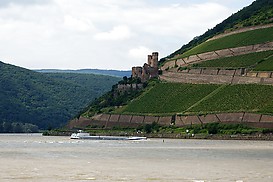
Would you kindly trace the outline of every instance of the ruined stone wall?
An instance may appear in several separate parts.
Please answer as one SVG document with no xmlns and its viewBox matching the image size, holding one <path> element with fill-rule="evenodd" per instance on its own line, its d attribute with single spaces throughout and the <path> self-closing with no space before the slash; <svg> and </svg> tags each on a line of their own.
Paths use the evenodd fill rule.
<svg viewBox="0 0 273 182">
<path fill-rule="evenodd" d="M 132 77 L 135 78 L 141 78 L 142 74 L 142 67 L 132 67 Z"/>
<path fill-rule="evenodd" d="M 118 90 L 121 92 L 127 91 L 134 90 L 142 89 L 143 88 L 143 84 L 118 84 Z"/>
<path fill-rule="evenodd" d="M 163 126 L 167 126 L 174 125 L 180 127 L 191 125 L 200 124 L 204 124 L 217 122 L 224 123 L 239 123 L 246 124 L 250 126 L 264 128 L 273 128 L 273 116 L 269 115 L 258 114 L 242 112 L 237 113 L 223 113 L 203 115 L 199 116 L 200 115 L 186 115 L 164 116 L 160 117 L 154 116 L 142 116 L 130 115 L 108 114 L 100 114 L 95 116 L 90 119 L 81 117 L 82 118 L 71 120 L 67 127 L 71 129 L 74 128 L 83 128 L 87 126 L 94 126 L 106 128 L 110 129 L 114 127 L 129 127 L 134 128 L 142 125 L 149 124 L 155 122 Z"/>
<path fill-rule="evenodd" d="M 265 43 L 247 46 L 239 47 L 213 51 L 199 54 L 195 55 L 192 55 L 188 57 L 182 58 L 180 58 L 166 62 L 161 68 L 161 70 L 165 70 L 169 68 L 172 68 L 176 66 L 183 67 L 181 66 L 186 66 L 189 64 L 197 63 L 205 61 L 217 59 L 225 57 L 229 57 L 247 54 L 251 53 L 264 51 L 273 50 L 273 42 L 267 42 Z"/>
</svg>

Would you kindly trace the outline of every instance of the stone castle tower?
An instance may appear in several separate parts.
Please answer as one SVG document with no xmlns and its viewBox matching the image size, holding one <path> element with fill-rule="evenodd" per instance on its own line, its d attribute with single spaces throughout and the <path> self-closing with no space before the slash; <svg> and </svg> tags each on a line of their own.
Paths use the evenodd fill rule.
<svg viewBox="0 0 273 182">
<path fill-rule="evenodd" d="M 144 82 L 152 78 L 158 77 L 158 52 L 153 52 L 152 55 L 148 55 L 148 59 L 147 63 L 144 64 L 143 67 L 133 67 L 132 70 L 132 77 L 135 78 L 140 78 L 142 82 Z"/>
</svg>

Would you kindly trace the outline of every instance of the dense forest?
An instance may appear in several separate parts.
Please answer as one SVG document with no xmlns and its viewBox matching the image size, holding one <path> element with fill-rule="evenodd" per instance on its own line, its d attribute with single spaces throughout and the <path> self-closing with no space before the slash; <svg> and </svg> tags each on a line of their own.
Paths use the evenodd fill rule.
<svg viewBox="0 0 273 182">
<path fill-rule="evenodd" d="M 113 84 L 117 83 L 122 78 L 108 76 L 89 74 L 63 73 L 40 73 L 22 68 L 0 62 L 0 113 L 0 130 L 7 132 L 7 127 L 12 132 L 20 127 L 22 131 L 24 128 L 31 128 L 30 124 L 36 125 L 40 129 L 48 129 L 62 126 L 71 118 L 77 114 L 82 109 L 87 106 L 90 102 L 104 93 L 111 89 Z M 20 123 L 26 124 L 22 126 Z"/>
<path fill-rule="evenodd" d="M 183 45 L 182 47 L 165 58 L 163 58 L 159 61 L 162 63 L 164 62 L 166 58 L 170 58 L 173 57 L 178 54 L 181 54 L 187 51 L 201 43 L 216 35 L 224 32 L 230 29 L 231 30 L 243 27 L 253 26 L 263 24 L 273 23 L 273 1 L 271 0 L 256 0 L 249 6 L 244 8 L 238 12 L 234 14 L 219 24 L 214 27 L 215 28 L 210 29 L 203 34 L 199 36 L 196 37 L 187 44 Z"/>
</svg>

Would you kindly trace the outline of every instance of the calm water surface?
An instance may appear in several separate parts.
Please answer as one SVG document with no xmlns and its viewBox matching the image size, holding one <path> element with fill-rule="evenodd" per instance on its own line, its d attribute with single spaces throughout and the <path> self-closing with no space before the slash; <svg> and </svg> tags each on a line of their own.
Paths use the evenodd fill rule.
<svg viewBox="0 0 273 182">
<path fill-rule="evenodd" d="M 67 137 L 45 137 L 38 134 L 11 134 L 13 135 L 2 134 L 0 137 L 0 181 L 20 181 L 24 182 L 33 181 L 102 181 L 100 182 L 109 181 L 141 181 L 152 182 L 156 181 L 169 182 L 175 181 L 196 182 L 212 182 L 216 181 L 223 182 L 227 181 L 242 182 L 256 181 L 263 182 L 269 182 L 273 181 L 273 142 L 263 141 L 229 141 L 195 140 L 165 139 L 150 139 L 146 141 L 105 141 L 83 140 L 72 140 Z"/>
</svg>

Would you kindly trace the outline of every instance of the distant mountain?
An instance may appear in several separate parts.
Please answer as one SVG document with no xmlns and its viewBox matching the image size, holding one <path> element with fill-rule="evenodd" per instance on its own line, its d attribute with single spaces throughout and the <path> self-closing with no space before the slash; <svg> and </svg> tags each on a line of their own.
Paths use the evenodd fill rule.
<svg viewBox="0 0 273 182">
<path fill-rule="evenodd" d="M 90 102 L 112 88 L 112 85 L 118 82 L 121 78 L 102 75 L 69 73 L 41 73 L 29 70 L 1 62 L 0 63 L 0 127 L 7 123 L 30 123 L 36 125 L 41 129 L 45 129 L 53 127 L 59 127 L 66 123 L 71 118 L 77 114 L 82 109 L 87 106 Z"/>
<path fill-rule="evenodd" d="M 106 75 L 111 76 L 122 77 L 126 76 L 129 77 L 131 76 L 131 71 L 114 70 L 110 70 L 92 69 L 86 69 L 72 70 L 68 70 L 50 69 L 42 69 L 38 70 L 33 70 L 35 71 L 45 73 L 76 73 L 93 74 Z"/>
</svg>

